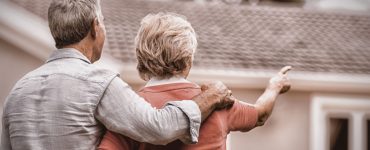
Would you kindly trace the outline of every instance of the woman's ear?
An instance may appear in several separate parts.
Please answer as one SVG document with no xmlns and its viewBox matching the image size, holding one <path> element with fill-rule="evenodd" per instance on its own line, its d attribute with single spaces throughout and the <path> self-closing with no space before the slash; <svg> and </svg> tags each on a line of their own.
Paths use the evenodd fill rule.
<svg viewBox="0 0 370 150">
<path fill-rule="evenodd" d="M 96 37 L 96 35 L 98 31 L 97 32 L 98 28 L 99 22 L 97 18 L 96 17 L 92 23 L 90 32 L 93 39 L 97 38 Z"/>
</svg>

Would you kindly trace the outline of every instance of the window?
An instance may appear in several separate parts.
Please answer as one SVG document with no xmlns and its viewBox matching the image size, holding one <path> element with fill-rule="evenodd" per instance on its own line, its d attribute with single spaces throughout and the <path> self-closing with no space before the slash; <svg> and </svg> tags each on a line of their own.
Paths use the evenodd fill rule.
<svg viewBox="0 0 370 150">
<path fill-rule="evenodd" d="M 347 118 L 330 118 L 329 121 L 329 137 L 330 145 L 329 143 L 330 150 L 348 150 L 348 145 L 349 127 L 349 122 Z"/>
<path fill-rule="evenodd" d="M 313 150 L 366 150 L 366 149 L 370 150 L 369 139 L 370 133 L 369 129 L 370 123 L 370 103 L 370 97 L 338 95 L 318 94 L 314 94 L 311 103 L 310 110 L 310 149 Z"/>
</svg>

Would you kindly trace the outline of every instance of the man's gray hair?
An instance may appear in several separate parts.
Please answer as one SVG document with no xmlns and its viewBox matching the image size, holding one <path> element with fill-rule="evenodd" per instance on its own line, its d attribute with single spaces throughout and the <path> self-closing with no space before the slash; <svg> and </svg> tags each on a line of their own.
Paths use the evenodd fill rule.
<svg viewBox="0 0 370 150">
<path fill-rule="evenodd" d="M 68 45 L 74 44 L 80 42 L 84 38 L 85 38 L 91 29 L 93 21 L 96 17 L 100 18 L 101 11 L 100 8 L 100 0 L 53 0 L 50 5 L 48 11 L 48 17 L 49 27 L 52 35 L 55 41 L 57 48 L 61 48 Z"/>
</svg>

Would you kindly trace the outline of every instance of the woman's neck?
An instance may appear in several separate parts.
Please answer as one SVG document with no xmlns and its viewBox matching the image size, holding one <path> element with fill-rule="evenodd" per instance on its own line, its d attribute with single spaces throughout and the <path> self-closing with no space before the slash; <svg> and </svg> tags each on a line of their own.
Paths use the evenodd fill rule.
<svg viewBox="0 0 370 150">
<path fill-rule="evenodd" d="M 189 83 L 191 82 L 187 80 L 182 76 L 174 76 L 172 77 L 163 79 L 159 78 L 153 77 L 149 80 L 145 86 L 146 87 L 160 85 L 166 84 L 177 83 Z"/>
</svg>

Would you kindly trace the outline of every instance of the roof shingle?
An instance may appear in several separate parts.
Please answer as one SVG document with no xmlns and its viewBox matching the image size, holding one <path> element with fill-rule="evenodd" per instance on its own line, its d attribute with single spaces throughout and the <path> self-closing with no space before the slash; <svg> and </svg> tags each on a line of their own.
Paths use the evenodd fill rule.
<svg viewBox="0 0 370 150">
<path fill-rule="evenodd" d="M 106 19 L 105 23 L 107 31 L 108 52 L 114 57 L 126 63 L 136 63 L 136 59 L 133 42 L 141 19 L 147 14 L 162 11 L 175 12 L 186 16 L 193 26 L 198 36 L 198 49 L 195 59 L 194 66 L 200 68 L 230 69 L 241 70 L 247 69 L 262 70 L 274 70 L 286 65 L 292 65 L 297 71 L 363 74 L 370 74 L 370 15 L 364 14 L 352 14 L 319 12 L 309 11 L 297 8 L 279 8 L 238 6 L 206 4 L 202 5 L 191 2 L 165 2 L 118 0 L 103 0 L 102 5 L 103 13 Z M 47 20 L 47 7 L 49 3 L 44 0 L 14 0 L 12 1 Z"/>
</svg>

